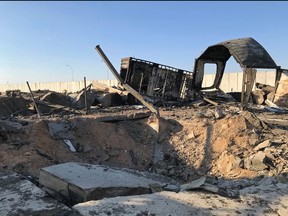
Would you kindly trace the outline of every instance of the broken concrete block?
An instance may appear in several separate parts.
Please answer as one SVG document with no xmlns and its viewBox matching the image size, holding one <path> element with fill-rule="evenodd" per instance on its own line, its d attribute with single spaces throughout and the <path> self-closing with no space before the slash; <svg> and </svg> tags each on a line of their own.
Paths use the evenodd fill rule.
<svg viewBox="0 0 288 216">
<path fill-rule="evenodd" d="M 71 104 L 74 108 L 83 109 L 85 108 L 85 91 L 83 91 L 77 95 L 75 99 L 72 100 Z M 94 92 L 88 91 L 87 92 L 87 108 L 89 109 L 94 102 L 96 98 L 96 96 Z"/>
<path fill-rule="evenodd" d="M 263 152 L 257 152 L 257 153 L 251 156 L 250 157 L 246 162 L 246 166 L 248 166 L 247 168 L 250 170 L 256 171 L 260 171 L 265 169 L 268 168 L 265 163 L 264 164 L 266 158 L 266 154 Z"/>
<path fill-rule="evenodd" d="M 75 139 L 75 137 L 72 133 L 71 131 L 73 127 L 73 124 L 64 122 L 49 122 L 48 125 L 49 132 L 52 138 L 55 139 L 64 139 L 71 140 Z"/>
<path fill-rule="evenodd" d="M 22 128 L 22 124 L 15 122 L 4 120 L 0 120 L 0 131 L 11 132 L 20 132 Z"/>
<path fill-rule="evenodd" d="M 80 215 L 74 210 L 72 210 L 63 204 L 49 197 L 48 194 L 43 191 L 27 180 L 23 180 L 20 175 L 14 174 L 9 175 L 0 177 L 0 215 L 35 215 L 47 216 L 58 215 L 69 215 L 73 216 Z"/>
<path fill-rule="evenodd" d="M 40 99 L 41 101 L 45 101 L 53 104 L 58 104 L 64 106 L 69 106 L 69 104 L 67 96 L 63 94 L 55 92 L 48 92 L 48 93 L 41 97 Z"/>
<path fill-rule="evenodd" d="M 204 185 L 206 178 L 207 177 L 202 177 L 200 178 L 192 181 L 192 182 L 185 184 L 181 185 L 180 187 L 180 191 L 183 191 L 192 189 L 199 188 L 203 185 Z"/>
<path fill-rule="evenodd" d="M 261 130 L 262 129 L 268 129 L 268 126 L 262 121 L 254 114 L 248 111 L 242 111 L 240 114 L 252 125 L 256 128 Z"/>
<path fill-rule="evenodd" d="M 115 168 L 110 168 L 105 166 L 76 163 L 71 162 L 52 166 L 41 169 L 39 180 L 40 184 L 51 190 L 58 192 L 61 191 L 63 195 L 70 199 L 73 204 L 86 201 L 102 199 L 106 197 L 111 197 L 133 195 L 151 193 L 151 189 L 149 185 L 159 185 L 163 188 L 169 184 L 177 184 L 176 182 L 166 177 L 156 174 L 141 172 L 134 170 Z"/>
<path fill-rule="evenodd" d="M 250 137 L 248 141 L 249 143 L 249 145 L 254 146 L 256 145 L 259 140 L 260 139 L 256 138 Z"/>
<path fill-rule="evenodd" d="M 257 145 L 254 149 L 254 151 L 257 151 L 265 148 L 269 146 L 271 142 L 269 141 L 271 140 L 266 140 Z"/>
<path fill-rule="evenodd" d="M 225 115 L 222 109 L 221 109 L 217 107 L 215 110 L 215 113 L 214 114 L 216 119 L 220 119 L 224 117 Z"/>
</svg>

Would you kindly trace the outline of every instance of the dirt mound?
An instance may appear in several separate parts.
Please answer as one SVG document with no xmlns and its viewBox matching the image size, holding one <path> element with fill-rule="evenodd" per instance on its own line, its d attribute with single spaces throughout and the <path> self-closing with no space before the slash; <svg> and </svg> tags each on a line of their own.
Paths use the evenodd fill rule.
<svg viewBox="0 0 288 216">
<path fill-rule="evenodd" d="M 37 121 L 30 117 L 28 125 L 24 126 L 20 132 L 9 132 L 5 139 L 0 140 L 0 172 L 9 172 L 14 171 L 37 178 L 40 168 L 56 164 L 73 161 L 94 164 L 100 164 L 117 167 L 125 167 L 140 170 L 150 170 L 173 178 L 181 182 L 191 181 L 201 175 L 205 175 L 228 179 L 245 178 L 251 178 L 261 175 L 277 175 L 287 168 L 287 129 L 262 128 L 260 119 L 254 126 L 251 120 L 239 113 L 239 110 L 228 107 L 221 107 L 223 114 L 219 115 L 219 108 L 198 108 L 188 107 L 179 109 L 161 109 L 160 130 L 159 135 L 148 125 L 149 119 L 145 118 L 141 119 L 112 121 L 107 122 L 103 121 L 104 116 L 119 115 L 124 114 L 121 110 L 82 116 L 47 117 Z M 51 123 L 64 122 L 71 125 L 70 132 L 73 138 L 71 140 L 78 152 L 71 152 L 62 139 L 53 139 L 48 125 Z M 163 149 L 163 159 L 153 165 L 155 144 L 160 145 Z M 268 140 L 267 145 L 256 148 L 263 140 Z"/>
<path fill-rule="evenodd" d="M 126 167 L 141 170 L 149 169 L 152 165 L 154 148 L 155 133 L 151 132 L 151 128 L 146 123 L 147 119 L 132 121 L 122 121 L 115 123 L 100 122 L 91 117 L 78 117 L 65 120 L 75 125 L 72 131 L 75 138 L 72 142 L 80 151 L 76 153 L 71 152 L 62 139 L 54 140 L 49 132 L 48 125 L 49 122 L 59 122 L 63 120 L 57 119 L 41 120 L 26 126 L 23 133 L 9 133 L 9 139 L 4 141 L 0 144 L 0 163 L 3 165 L 0 167 L 2 172 L 13 170 L 27 175 L 38 176 L 40 168 L 54 164 L 62 163 L 71 161 L 80 162 L 84 162 L 94 164 L 101 164 L 122 167 Z M 21 141 L 26 141 L 26 145 L 21 145 Z"/>
</svg>

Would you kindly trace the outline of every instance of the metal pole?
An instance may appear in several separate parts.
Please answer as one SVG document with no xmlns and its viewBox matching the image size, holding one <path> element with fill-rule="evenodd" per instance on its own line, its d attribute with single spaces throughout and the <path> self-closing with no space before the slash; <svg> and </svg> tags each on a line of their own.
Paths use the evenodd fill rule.
<svg viewBox="0 0 288 216">
<path fill-rule="evenodd" d="M 129 92 L 136 98 L 144 105 L 159 117 L 160 116 L 159 111 L 158 109 L 157 109 L 152 105 L 145 101 L 143 97 L 135 90 L 130 86 L 128 84 L 124 83 L 123 79 L 122 79 L 117 71 L 107 57 L 98 44 L 95 48 L 98 53 L 104 62 L 110 70 L 117 80 L 118 82 L 122 84 L 125 89 Z"/>
<path fill-rule="evenodd" d="M 98 53 L 104 62 L 113 74 L 119 83 L 123 84 L 124 81 L 123 80 L 120 76 L 117 71 L 107 57 L 100 47 L 100 45 L 97 45 L 96 48 L 95 48 Z"/>
<path fill-rule="evenodd" d="M 87 115 L 88 112 L 87 99 L 87 95 L 86 82 L 86 77 L 84 77 L 84 85 L 85 91 L 84 89 L 85 103 L 85 109 Z"/>
<path fill-rule="evenodd" d="M 34 104 L 35 108 L 37 112 L 38 118 L 41 118 L 41 113 L 37 106 L 36 102 L 35 102 L 33 93 L 32 92 L 28 81 L 25 82 L 27 83 L 32 99 L 32 100 Z"/>
</svg>

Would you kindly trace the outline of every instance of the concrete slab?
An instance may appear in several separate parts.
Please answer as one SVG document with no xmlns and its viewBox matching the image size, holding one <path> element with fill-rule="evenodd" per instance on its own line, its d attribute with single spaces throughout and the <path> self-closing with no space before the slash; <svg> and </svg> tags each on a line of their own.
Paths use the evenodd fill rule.
<svg viewBox="0 0 288 216">
<path fill-rule="evenodd" d="M 3 216 L 7 215 L 12 216 L 38 215 L 45 216 L 59 215 L 62 216 L 66 215 L 70 215 L 74 216 L 79 215 L 76 211 L 71 209 L 48 196 L 49 195 L 26 179 L 23 180 L 19 175 L 15 174 L 0 177 L 0 215 Z"/>
<path fill-rule="evenodd" d="M 157 174 L 141 172 L 135 170 L 105 167 L 106 166 L 77 163 L 71 162 L 52 166 L 41 169 L 40 174 L 39 183 L 47 188 L 56 192 L 60 193 L 70 199 L 72 203 L 84 202 L 90 200 L 96 200 L 108 197 L 124 196 L 151 193 L 153 188 L 160 188 L 168 190 L 172 184 L 178 187 L 177 183 L 173 180 Z"/>
<path fill-rule="evenodd" d="M 146 215 L 153 216 L 163 215 L 168 216 L 168 215 L 173 216 L 173 215 L 182 216 L 203 215 L 207 216 L 214 215 L 236 215 L 244 209 L 249 207 L 242 203 L 219 196 L 197 192 L 192 193 L 186 192 L 181 192 L 177 193 L 173 192 L 163 191 L 164 192 L 135 196 L 119 197 L 87 202 L 78 204 L 72 207 L 76 210 L 79 211 L 82 216 L 102 216 L 106 215 L 115 216 L 133 216 L 137 215 L 142 216 Z"/>
<path fill-rule="evenodd" d="M 166 215 L 188 216 L 195 215 L 209 215 L 220 216 L 243 215 L 247 216 L 249 215 L 284 216 L 288 215 L 288 185 L 277 183 L 276 185 L 272 183 L 273 184 L 263 186 L 263 184 L 258 187 L 251 187 L 244 189 L 241 193 L 240 199 L 234 199 L 223 197 L 219 195 L 200 192 L 199 191 L 189 192 L 180 192 L 178 193 L 165 191 L 158 193 L 135 196 L 118 197 L 80 203 L 74 206 L 73 209 L 77 210 L 82 216 L 102 216 L 106 215 L 115 216 L 133 216 L 137 215 L 142 216 L 147 215 L 151 216 Z"/>
<path fill-rule="evenodd" d="M 246 200 L 252 208 L 259 208 L 258 212 L 262 214 L 258 215 L 265 215 L 269 212 L 282 216 L 288 215 L 288 184 L 284 184 L 279 182 L 273 177 L 266 177 L 260 182 L 258 186 L 249 187 L 245 188 L 240 191 L 240 198 Z M 265 206 L 267 209 L 261 207 Z M 266 210 L 269 209 L 269 211 Z"/>
</svg>

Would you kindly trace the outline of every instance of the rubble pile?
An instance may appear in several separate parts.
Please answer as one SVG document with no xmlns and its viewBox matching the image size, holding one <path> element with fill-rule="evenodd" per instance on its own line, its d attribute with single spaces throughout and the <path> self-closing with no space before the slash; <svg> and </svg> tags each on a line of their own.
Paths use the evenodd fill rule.
<svg viewBox="0 0 288 216">
<path fill-rule="evenodd" d="M 175 111 L 168 117 L 178 121 L 182 128 L 178 125 L 172 126 L 169 131 L 162 135 L 160 141 L 164 147 L 164 155 L 163 160 L 157 163 L 155 167 L 157 172 L 183 181 L 189 181 L 197 176 L 207 174 L 211 176 L 228 179 L 243 178 L 251 178 L 262 175 L 275 176 L 283 172 L 287 172 L 287 129 L 281 129 L 267 126 L 265 123 L 256 117 L 250 120 L 251 113 L 247 112 L 241 112 L 239 108 L 226 107 L 200 110 L 195 109 L 179 112 L 175 115 Z M 218 113 L 220 108 L 224 114 L 220 119 Z"/>
<path fill-rule="evenodd" d="M 59 93 L 46 90 L 31 91 L 27 81 L 30 92 L 10 91 L 0 98 L 0 179 L 4 180 L 0 186 L 0 190 L 6 193 L 12 198 L 0 197 L 0 213 L 7 214 L 35 215 L 39 214 L 48 215 L 52 212 L 75 215 L 159 215 L 164 214 L 191 215 L 197 213 L 208 215 L 233 215 L 237 214 L 252 215 L 287 215 L 288 167 L 288 128 L 287 91 L 285 81 L 280 80 L 281 74 L 288 71 L 278 66 L 260 44 L 252 38 L 244 38 L 223 42 L 210 47 L 195 61 L 195 71 L 191 72 L 135 58 L 122 58 L 120 75 L 116 70 L 99 46 L 95 48 L 121 85 L 117 89 L 95 82 L 75 93 Z M 219 88 L 226 62 L 231 55 L 242 56 L 238 62 L 243 68 L 242 92 L 228 95 Z M 276 87 L 256 83 L 257 90 L 252 91 L 256 75 L 255 67 L 276 69 Z M 213 86 L 206 88 L 202 88 L 204 64 L 208 62 L 214 62 L 217 66 L 216 76 Z M 16 199 L 24 201 L 17 208 L 13 208 Z M 233 98 L 241 94 L 241 104 Z M 50 194 L 50 198 L 45 201 L 46 192 Z M 272 198 L 266 193 L 273 194 Z"/>
<path fill-rule="evenodd" d="M 128 168 L 145 172 L 160 174 L 176 181 L 180 184 L 189 186 L 190 190 L 200 189 L 228 197 L 240 197 L 240 189 L 257 185 L 263 176 L 270 176 L 282 182 L 287 181 L 286 175 L 288 171 L 287 160 L 288 115 L 284 113 L 277 114 L 255 106 L 251 110 L 242 111 L 236 102 L 223 103 L 216 106 L 204 101 L 183 107 L 166 107 L 160 108 L 159 129 L 153 125 L 153 121 L 148 117 L 152 114 L 142 106 L 127 106 L 102 108 L 98 107 L 90 109 L 88 114 L 84 116 L 78 113 L 43 115 L 39 118 L 35 115 L 25 115 L 11 116 L 0 121 L 0 171 L 2 176 L 16 172 L 27 177 L 38 185 L 40 170 L 45 167 L 69 162 L 85 163 L 111 167 Z M 69 206 L 67 197 L 54 192 L 55 198 Z M 158 192 L 166 189 L 153 185 L 150 191 Z M 160 147 L 160 155 L 155 162 L 156 146 Z M 193 182 L 197 179 L 202 179 L 200 184 Z M 173 189 L 180 193 L 177 187 Z"/>
<path fill-rule="evenodd" d="M 279 128 L 265 123 L 254 115 L 247 111 L 241 112 L 238 107 L 226 106 L 219 106 L 215 108 L 211 107 L 200 108 L 194 107 L 178 108 L 172 109 L 168 108 L 161 110 L 160 130 L 158 135 L 149 125 L 147 118 L 141 110 L 119 108 L 111 113 L 109 118 L 104 118 L 102 113 L 84 116 L 58 117 L 48 117 L 38 120 L 28 116 L 23 119 L 12 118 L 5 120 L 1 120 L 1 150 L 0 155 L 1 171 L 8 169 L 14 170 L 21 166 L 21 171 L 30 175 L 37 176 L 39 169 L 43 166 L 70 161 L 109 165 L 132 168 L 140 170 L 154 170 L 158 173 L 166 175 L 182 182 L 189 181 L 200 175 L 208 175 L 232 179 L 237 178 L 250 178 L 261 175 L 275 176 L 284 171 L 287 166 L 287 128 Z M 157 142 L 163 147 L 163 158 L 153 166 L 154 147 Z M 76 153 L 69 152 L 69 146 L 65 145 L 64 140 L 69 140 L 75 148 Z M 129 120 L 128 116 L 135 116 L 136 113 L 144 115 L 142 119 L 135 119 Z M 119 111 L 126 114 L 119 115 Z"/>
</svg>

